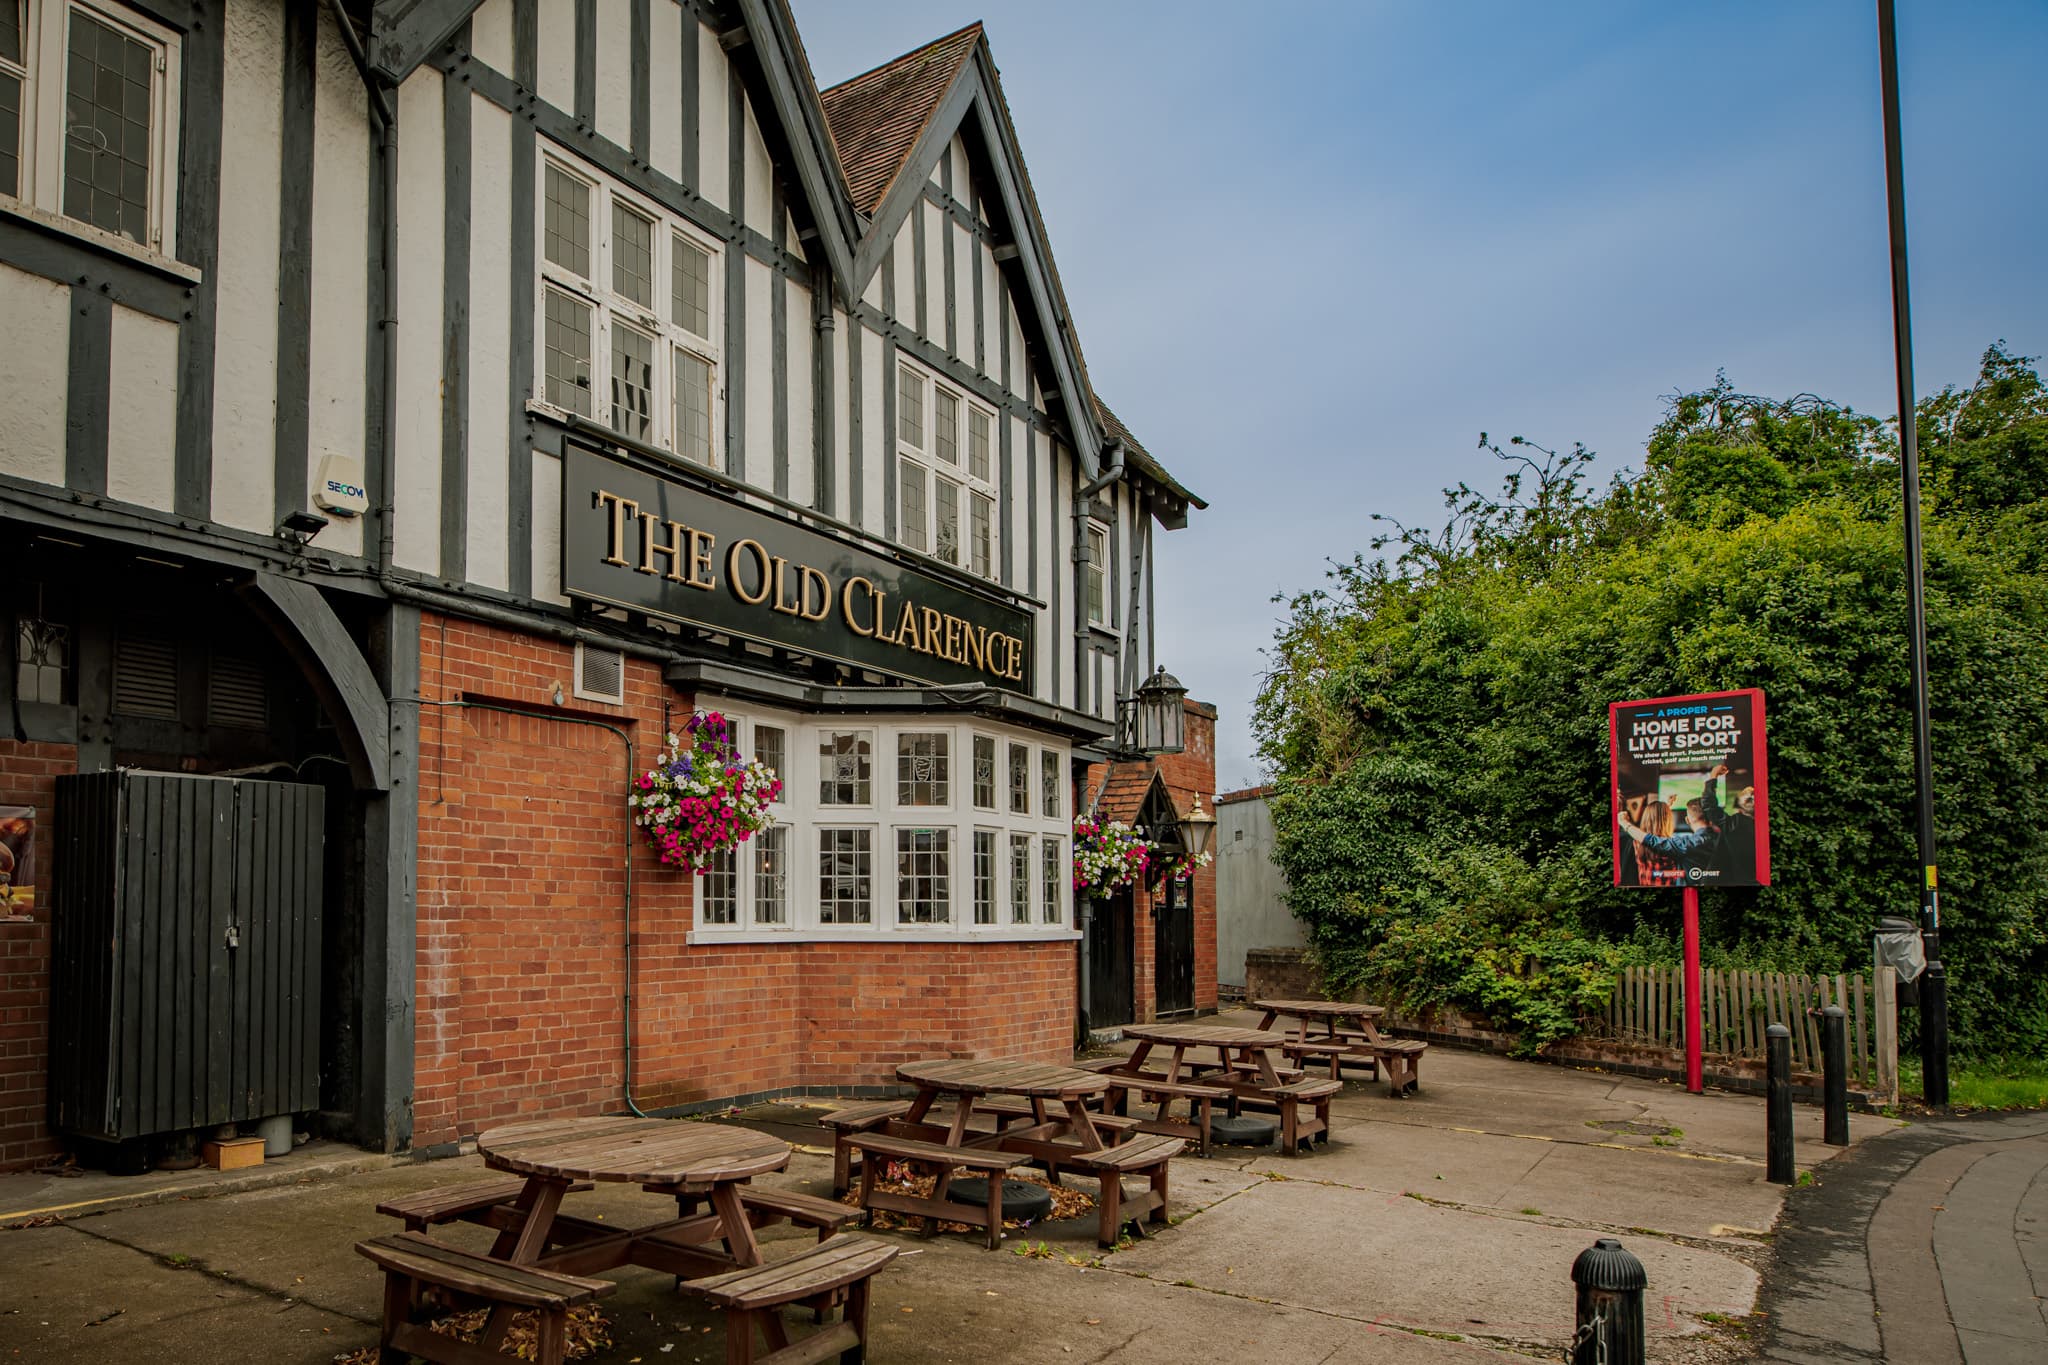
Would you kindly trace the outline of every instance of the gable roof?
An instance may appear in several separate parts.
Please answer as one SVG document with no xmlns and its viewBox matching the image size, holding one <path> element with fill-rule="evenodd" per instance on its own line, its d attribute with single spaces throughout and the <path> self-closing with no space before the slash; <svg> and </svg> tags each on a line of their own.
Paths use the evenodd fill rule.
<svg viewBox="0 0 2048 1365">
<path fill-rule="evenodd" d="M 979 21 L 821 92 L 820 98 L 846 178 L 847 189 L 855 209 L 871 217 L 908 161 L 917 142 L 982 37 L 982 25 Z"/>
</svg>

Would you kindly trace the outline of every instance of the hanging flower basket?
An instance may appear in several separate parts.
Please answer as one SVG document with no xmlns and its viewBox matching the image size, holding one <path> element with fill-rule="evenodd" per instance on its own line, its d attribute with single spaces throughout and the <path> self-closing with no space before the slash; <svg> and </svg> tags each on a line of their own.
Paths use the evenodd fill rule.
<svg viewBox="0 0 2048 1365">
<path fill-rule="evenodd" d="M 755 760 L 743 759 L 736 752 L 729 723 L 717 712 L 693 714 L 681 734 L 670 733 L 653 766 L 636 777 L 626 803 L 636 811 L 634 822 L 646 829 L 662 864 L 693 873 L 704 870 L 714 856 L 732 848 L 775 822 L 767 804 L 779 796 L 782 785 L 775 771 Z"/>
<path fill-rule="evenodd" d="M 1073 885 L 1077 896 L 1092 898 L 1106 897 L 1117 889 L 1134 884 L 1145 877 L 1153 856 L 1154 846 L 1124 822 L 1112 820 L 1100 821 L 1084 817 L 1074 823 Z"/>
<path fill-rule="evenodd" d="M 1168 855 L 1157 857 L 1152 865 L 1151 885 L 1159 885 L 1169 880 L 1179 883 L 1190 882 L 1196 872 L 1213 864 L 1214 856 L 1213 851 L 1194 856 L 1176 856 Z"/>
</svg>

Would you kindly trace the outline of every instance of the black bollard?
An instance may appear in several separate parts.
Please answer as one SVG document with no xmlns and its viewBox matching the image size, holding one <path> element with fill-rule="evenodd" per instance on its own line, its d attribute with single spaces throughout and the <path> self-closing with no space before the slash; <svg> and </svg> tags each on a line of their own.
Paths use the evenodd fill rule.
<svg viewBox="0 0 2048 1365">
<path fill-rule="evenodd" d="M 1929 960 L 1923 974 L 1921 991 L 1922 1015 L 1923 1098 L 1930 1107 L 1946 1107 L 1949 1102 L 1948 1028 L 1945 969 L 1940 960 Z"/>
<path fill-rule="evenodd" d="M 1790 1031 L 1785 1025 L 1773 1023 L 1767 1027 L 1767 1180 L 1773 1183 L 1793 1184 L 1795 1180 L 1790 1069 Z"/>
<path fill-rule="evenodd" d="M 1647 1277 L 1642 1263 L 1613 1238 L 1599 1238 L 1593 1246 L 1578 1255 L 1570 1273 L 1576 1288 L 1576 1330 L 1569 1357 L 1571 1365 L 1646 1365 L 1646 1344 L 1643 1303 Z"/>
<path fill-rule="evenodd" d="M 1828 1005 L 1823 1010 L 1824 1131 L 1824 1142 L 1829 1145 L 1847 1146 L 1849 1142 L 1847 1087 L 1847 1063 L 1846 1012 L 1840 1005 Z"/>
</svg>

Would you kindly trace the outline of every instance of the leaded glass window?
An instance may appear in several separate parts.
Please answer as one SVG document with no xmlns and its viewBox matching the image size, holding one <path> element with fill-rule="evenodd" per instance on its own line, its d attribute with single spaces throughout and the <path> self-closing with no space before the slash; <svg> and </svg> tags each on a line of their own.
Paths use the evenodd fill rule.
<svg viewBox="0 0 2048 1365">
<path fill-rule="evenodd" d="M 653 438 L 653 409 L 655 340 L 644 333 L 620 323 L 614 323 L 612 339 L 611 427 L 637 440 L 650 443 Z"/>
<path fill-rule="evenodd" d="M 870 730 L 825 732 L 820 738 L 820 803 L 824 805 L 871 805 L 873 735 Z"/>
<path fill-rule="evenodd" d="M 587 278 L 591 275 L 590 260 L 590 208 L 591 186 L 552 161 L 547 161 L 544 170 L 543 247 L 545 258 L 573 274 Z"/>
<path fill-rule="evenodd" d="M 940 924 L 950 922 L 950 829 L 902 829 L 897 831 L 898 880 L 898 922 L 902 924 Z"/>
<path fill-rule="evenodd" d="M 824 924 L 869 924 L 872 919 L 872 831 L 865 829 L 820 829 L 819 834 L 819 923 Z"/>
<path fill-rule="evenodd" d="M 944 732 L 911 732 L 897 735 L 897 804 L 908 806 L 945 806 L 949 800 L 949 735 Z"/>
<path fill-rule="evenodd" d="M 902 444 L 917 449 L 924 448 L 923 396 L 924 388 L 922 377 L 910 367 L 900 367 L 899 373 L 898 414 L 899 439 Z"/>
<path fill-rule="evenodd" d="M 990 415 L 980 409 L 970 409 L 968 417 L 968 439 L 969 473 L 972 478 L 985 481 L 991 479 Z"/>
<path fill-rule="evenodd" d="M 1049 749 L 1041 752 L 1041 814 L 1047 818 L 1058 818 L 1061 812 L 1062 767 L 1060 753 Z"/>
<path fill-rule="evenodd" d="M 71 9 L 66 84 L 66 115 L 63 198 L 63 214 L 145 244 L 149 242 L 149 190 L 151 174 L 153 79 L 156 49 L 79 9 Z"/>
<path fill-rule="evenodd" d="M 737 923 L 738 890 L 737 861 L 734 848 L 726 848 L 711 855 L 708 864 L 699 875 L 699 923 L 709 925 L 729 925 Z"/>
<path fill-rule="evenodd" d="M 996 740 L 991 736 L 976 734 L 972 740 L 972 798 L 975 809 L 994 810 L 996 806 Z"/>
<path fill-rule="evenodd" d="M 552 287 L 545 291 L 544 362 L 544 400 L 551 405 L 586 416 L 590 416 L 591 307 Z"/>
<path fill-rule="evenodd" d="M 900 515 L 902 543 L 908 548 L 921 553 L 927 551 L 927 512 L 925 474 L 923 468 L 912 461 L 903 460 L 899 474 L 901 508 Z"/>
<path fill-rule="evenodd" d="M 973 846 L 972 888 L 974 924 L 989 925 L 996 923 L 996 834 L 992 831 L 976 829 L 972 832 Z"/>
<path fill-rule="evenodd" d="M 960 529 L 959 486 L 950 480 L 940 477 L 934 479 L 935 528 L 933 553 L 935 557 L 949 563 L 957 563 L 960 559 Z"/>
<path fill-rule="evenodd" d="M 757 832 L 751 841 L 755 864 L 754 919 L 759 924 L 781 925 L 788 923 L 786 841 L 787 827 L 776 825 Z"/>
<path fill-rule="evenodd" d="M 654 222 L 614 198 L 613 205 L 612 287 L 615 294 L 645 307 L 653 307 L 654 243 Z"/>
<path fill-rule="evenodd" d="M 1021 744 L 1010 744 L 1008 757 L 1010 810 L 1015 814 L 1030 814 L 1030 748 Z"/>
<path fill-rule="evenodd" d="M 1041 840 L 1043 922 L 1050 924 L 1062 922 L 1062 898 L 1065 870 L 1062 852 L 1062 840 L 1056 837 L 1046 837 Z"/>
<path fill-rule="evenodd" d="M 679 347 L 675 348 L 674 399 L 675 451 L 682 457 L 705 465 L 712 464 L 712 367 L 708 361 Z"/>
<path fill-rule="evenodd" d="M 697 337 L 708 337 L 710 332 L 710 256 L 708 251 L 681 236 L 672 236 L 672 321 Z"/>
<path fill-rule="evenodd" d="M 1010 864 L 1009 871 L 1012 923 L 1022 924 L 1031 922 L 1033 901 L 1032 854 L 1032 840 L 1029 835 L 1013 834 L 1009 837 Z"/>
</svg>

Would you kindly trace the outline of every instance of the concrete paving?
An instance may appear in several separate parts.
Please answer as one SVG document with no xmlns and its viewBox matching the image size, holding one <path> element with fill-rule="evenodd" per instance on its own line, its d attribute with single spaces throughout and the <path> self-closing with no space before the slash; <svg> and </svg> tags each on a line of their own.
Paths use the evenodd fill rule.
<svg viewBox="0 0 2048 1365">
<path fill-rule="evenodd" d="M 1299 1158 L 1240 1148 L 1173 1164 L 1173 1226 L 1111 1253 L 1094 1247 L 1092 1216 L 1011 1233 L 994 1254 L 969 1237 L 884 1234 L 905 1252 L 876 1283 L 871 1358 L 878 1362 L 1107 1361 L 1168 1365 L 1221 1352 L 1330 1365 L 1428 1365 L 1556 1359 L 1574 1327 L 1569 1264 L 1596 1236 L 1615 1235 L 1647 1265 L 1652 1360 L 1717 1365 L 1750 1349 L 1732 1323 L 1749 1322 L 1783 1191 L 1764 1182 L 1762 1101 L 1729 1093 L 1692 1097 L 1668 1085 L 1433 1048 L 1417 1095 L 1395 1101 L 1379 1086 L 1352 1083 L 1336 1103 L 1332 1141 Z M 212 1360 L 225 1355 L 315 1365 L 373 1341 L 380 1281 L 352 1244 L 392 1227 L 373 1206 L 396 1192 L 475 1178 L 482 1166 L 475 1156 L 432 1162 L 315 1162 L 261 1172 L 267 1184 L 194 1173 L 135 1189 L 147 1202 L 125 1207 L 104 1176 L 34 1187 L 23 1177 L 0 1177 L 0 1212 L 76 1206 L 0 1233 L 0 1358 L 41 1361 Z M 628 1270 L 604 1305 L 616 1341 L 599 1362 L 722 1360 L 722 1326 L 658 1275 Z M 788 1170 L 765 1182 L 820 1194 L 829 1178 L 829 1149 L 803 1103 L 754 1109 L 743 1120 L 803 1144 Z M 576 1196 L 579 1212 L 628 1224 L 660 1214 L 640 1191 L 615 1186 Z M 2020 1170 L 1989 1167 L 1964 1194 L 2002 1201 Z M 1815 1113 L 1802 1113 L 1801 1163 L 1827 1163 Z M 770 1229 L 771 1258 L 811 1234 Z M 1859 1118 L 1859 1140 L 1896 1125 Z M 449 1239 L 481 1243 L 481 1230 L 459 1226 Z"/>
<path fill-rule="evenodd" d="M 2033 1113 L 1925 1123 L 1880 1137 L 1820 1171 L 1811 1186 L 1794 1191 L 1781 1222 L 1777 1262 L 1764 1298 L 1769 1325 L 1762 1358 L 1785 1365 L 1846 1365 L 1874 1361 L 1911 1362 L 1915 1365 L 2038 1365 L 2048 1354 L 2048 1114 Z"/>
</svg>

